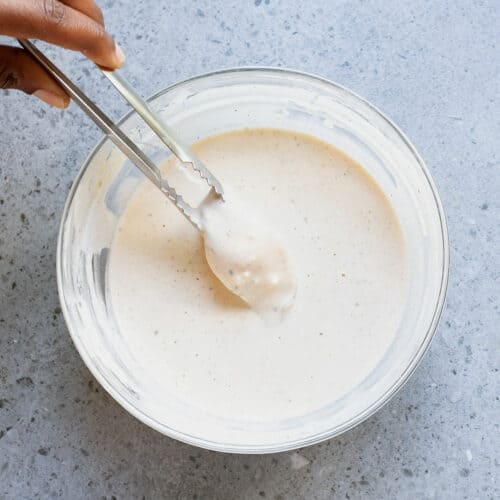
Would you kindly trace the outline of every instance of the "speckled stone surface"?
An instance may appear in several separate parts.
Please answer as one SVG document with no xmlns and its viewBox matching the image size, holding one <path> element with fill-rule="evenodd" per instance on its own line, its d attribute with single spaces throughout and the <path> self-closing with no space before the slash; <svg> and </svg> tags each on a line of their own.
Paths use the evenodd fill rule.
<svg viewBox="0 0 500 500">
<path fill-rule="evenodd" d="M 495 0 L 391 1 L 205 0 L 158 1 L 102 0 L 109 27 L 130 57 L 125 71 L 145 96 L 180 79 L 219 68 L 242 65 L 286 66 L 320 74 L 339 82 L 372 101 L 398 123 L 419 149 L 436 181 L 448 216 L 452 263 L 448 298 L 438 333 L 422 363 L 407 385 L 375 416 L 339 438 L 295 452 L 264 456 L 226 455 L 194 448 L 164 437 L 134 419 L 97 385 L 74 349 L 58 306 L 55 270 L 56 237 L 63 204 L 72 180 L 100 133 L 75 105 L 63 112 L 47 108 L 33 98 L 12 92 L 0 97 L 0 499 L 63 498 L 186 498 L 233 499 L 239 498 L 466 499 L 499 498 L 500 344 L 499 285 L 500 225 L 500 3 Z M 51 53 L 97 101 L 118 118 L 127 109 L 82 56 L 55 50 Z"/>
</svg>

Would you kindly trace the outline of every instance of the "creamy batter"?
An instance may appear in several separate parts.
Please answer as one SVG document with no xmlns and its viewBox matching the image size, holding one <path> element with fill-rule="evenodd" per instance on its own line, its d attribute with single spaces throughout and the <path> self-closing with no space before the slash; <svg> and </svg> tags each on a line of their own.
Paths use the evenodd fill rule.
<svg viewBox="0 0 500 500">
<path fill-rule="evenodd" d="M 201 205 L 202 215 L 202 231 L 207 262 L 218 279 L 233 293 L 238 296 L 249 306 L 270 319 L 280 320 L 285 312 L 291 307 L 296 291 L 296 282 L 285 243 L 278 234 L 266 225 L 264 214 L 257 215 L 253 205 L 245 205 L 234 191 L 226 185 L 224 199 L 211 197 Z"/>
<path fill-rule="evenodd" d="M 209 270 L 202 237 L 147 180 L 137 189 L 124 211 L 111 249 L 109 285 L 113 310 L 125 343 L 159 397 L 174 398 L 194 408 L 231 419 L 273 421 L 306 414 L 332 403 L 358 384 L 372 371 L 389 347 L 397 331 L 406 294 L 406 282 L 404 240 L 396 217 L 385 195 L 363 169 L 334 148 L 307 135 L 272 129 L 248 129 L 215 136 L 201 141 L 194 146 L 196 152 L 245 207 L 252 207 L 252 220 L 265 220 L 265 227 L 286 246 L 286 259 L 279 254 L 270 260 L 272 266 L 293 265 L 293 304 L 279 322 L 269 322 L 248 304 L 254 300 L 232 294 Z M 203 196 L 189 181 L 190 174 L 179 170 L 171 160 L 165 167 L 166 177 L 194 204 Z M 221 241 L 216 231 L 211 232 L 212 243 L 205 237 L 207 249 Z M 223 259 L 211 265 L 224 265 Z"/>
</svg>

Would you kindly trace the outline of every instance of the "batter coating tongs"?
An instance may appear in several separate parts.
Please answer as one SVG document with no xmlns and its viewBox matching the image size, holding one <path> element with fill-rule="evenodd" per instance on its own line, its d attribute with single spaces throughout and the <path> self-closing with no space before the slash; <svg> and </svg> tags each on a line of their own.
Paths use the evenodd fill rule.
<svg viewBox="0 0 500 500">
<path fill-rule="evenodd" d="M 143 174 L 159 188 L 197 229 L 201 230 L 200 207 L 192 207 L 176 191 L 161 174 L 160 170 L 150 158 L 92 101 L 59 69 L 34 46 L 30 41 L 18 39 L 23 48 L 57 81 L 72 98 L 130 160 L 134 164 L 141 170 Z M 176 157 L 185 165 L 194 169 L 204 179 L 211 189 L 204 201 L 208 198 L 218 197 L 223 199 L 223 187 L 215 177 L 194 154 L 189 147 L 177 138 L 175 134 L 117 72 L 100 69 L 125 99 L 143 119 Z"/>
</svg>

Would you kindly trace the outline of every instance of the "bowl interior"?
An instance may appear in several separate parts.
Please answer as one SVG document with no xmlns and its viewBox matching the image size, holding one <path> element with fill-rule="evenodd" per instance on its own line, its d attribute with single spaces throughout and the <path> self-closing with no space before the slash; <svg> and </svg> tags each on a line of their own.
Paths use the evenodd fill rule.
<svg viewBox="0 0 500 500">
<path fill-rule="evenodd" d="M 334 401 L 315 412 L 295 418 L 263 423 L 237 422 L 206 414 L 162 394 L 151 394 L 143 375 L 122 337 L 115 321 L 107 281 L 109 251 L 120 216 L 134 191 L 143 179 L 142 175 L 106 138 L 98 145 L 83 167 L 69 196 L 61 226 L 58 256 L 58 275 L 61 303 L 71 335 L 82 357 L 93 374 L 112 396 L 136 417 L 161 432 L 187 442 L 216 450 L 240 452 L 270 452 L 302 446 L 333 436 L 357 424 L 381 406 L 407 379 L 429 343 L 436 326 L 444 298 L 448 268 L 447 234 L 443 215 L 437 192 L 423 163 L 401 132 L 372 106 L 343 88 L 315 77 L 283 70 L 249 69 L 220 72 L 196 78 L 167 89 L 151 99 L 151 105 L 190 143 L 220 132 L 249 127 L 275 127 L 311 134 L 341 149 L 365 168 L 383 189 L 397 213 L 406 243 L 409 277 L 409 291 L 400 326 L 392 346 L 378 365 L 362 383 L 340 400 Z M 135 113 L 124 119 L 121 126 L 154 160 L 161 161 L 169 155 Z M 204 435 L 192 435 L 186 431 L 202 418 Z M 223 442 L 212 438 L 222 434 L 226 437 Z"/>
</svg>

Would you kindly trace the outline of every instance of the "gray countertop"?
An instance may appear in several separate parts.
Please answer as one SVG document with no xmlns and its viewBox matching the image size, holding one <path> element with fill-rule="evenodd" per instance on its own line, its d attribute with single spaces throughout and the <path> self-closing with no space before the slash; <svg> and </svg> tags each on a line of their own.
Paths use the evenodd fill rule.
<svg viewBox="0 0 500 500">
<path fill-rule="evenodd" d="M 243 65 L 284 66 L 312 72 L 337 81 L 370 100 L 399 124 L 420 151 L 437 183 L 448 218 L 451 249 L 451 272 L 447 301 L 437 335 L 419 368 L 401 391 L 374 416 L 350 432 L 322 444 L 292 452 L 262 456 L 227 455 L 194 448 L 160 435 L 133 418 L 106 394 L 93 379 L 74 348 L 59 310 L 55 271 L 56 240 L 59 221 L 71 180 L 101 134 L 75 105 L 63 112 L 44 106 L 35 99 L 12 91 L 0 96 L 0 498 L 221 498 L 330 498 L 459 499 L 499 498 L 499 399 L 500 321 L 499 306 L 500 204 L 500 4 L 497 0 L 387 1 L 210 0 L 157 1 L 102 0 L 109 27 L 128 54 L 127 76 L 146 95 L 185 77 L 219 68 Z M 90 64 L 77 54 L 54 50 L 49 53 L 116 118 L 127 109 Z"/>
</svg>

